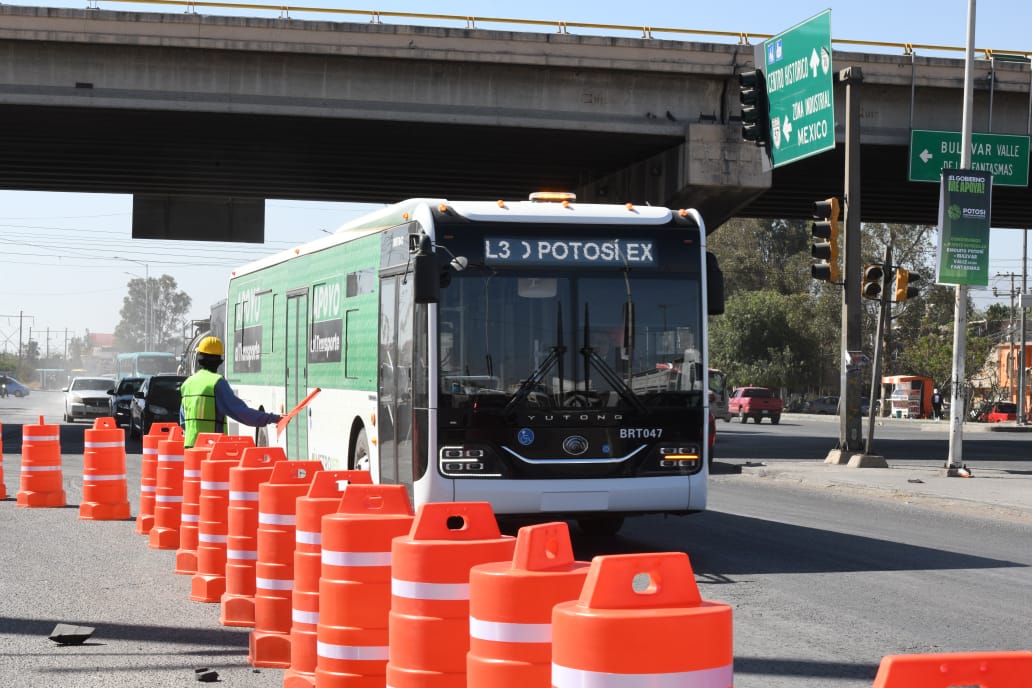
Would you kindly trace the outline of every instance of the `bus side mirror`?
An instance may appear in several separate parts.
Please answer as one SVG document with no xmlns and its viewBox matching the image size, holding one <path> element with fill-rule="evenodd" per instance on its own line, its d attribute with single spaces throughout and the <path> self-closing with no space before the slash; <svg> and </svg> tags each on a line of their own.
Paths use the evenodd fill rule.
<svg viewBox="0 0 1032 688">
<path fill-rule="evenodd" d="M 707 278 L 707 309 L 709 315 L 719 315 L 724 313 L 725 309 L 725 299 L 724 278 L 715 255 L 707 251 L 706 256 Z"/>
<path fill-rule="evenodd" d="M 421 304 L 438 303 L 440 294 L 440 273 L 436 255 L 432 249 L 430 237 L 424 235 L 421 239 L 417 251 L 412 259 L 414 287 L 414 302 Z"/>
</svg>

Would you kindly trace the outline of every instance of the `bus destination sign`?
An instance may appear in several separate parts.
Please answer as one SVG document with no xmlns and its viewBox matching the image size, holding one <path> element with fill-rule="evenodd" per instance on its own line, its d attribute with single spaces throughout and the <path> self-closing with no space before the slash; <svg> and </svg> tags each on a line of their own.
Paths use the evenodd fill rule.
<svg viewBox="0 0 1032 688">
<path fill-rule="evenodd" d="M 639 267 L 656 267 L 655 244 L 653 240 L 598 239 L 562 238 L 537 239 L 504 238 L 496 237 L 484 239 L 484 257 L 486 265 L 541 265 L 581 267 L 611 267 L 616 266 Z"/>
</svg>

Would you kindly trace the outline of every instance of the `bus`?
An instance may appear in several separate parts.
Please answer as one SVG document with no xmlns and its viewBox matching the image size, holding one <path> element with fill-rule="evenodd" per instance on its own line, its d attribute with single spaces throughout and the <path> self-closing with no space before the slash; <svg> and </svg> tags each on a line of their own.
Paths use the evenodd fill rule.
<svg viewBox="0 0 1032 688">
<path fill-rule="evenodd" d="M 164 373 L 176 373 L 179 366 L 179 361 L 175 354 L 164 352 L 131 352 L 118 354 L 116 361 L 116 375 L 118 380 L 127 377 L 146 377 L 152 375 Z"/>
<path fill-rule="evenodd" d="M 236 269 L 229 282 L 226 318 L 226 378 L 249 405 L 282 413 L 292 409 L 317 387 L 320 391 L 279 437 L 259 438 L 283 446 L 290 459 L 320 459 L 327 468 L 368 468 L 377 482 L 406 484 L 415 505 L 444 501 L 488 501 L 498 516 L 543 516 L 576 520 L 585 532 L 616 533 L 626 516 L 650 513 L 688 514 L 706 509 L 709 422 L 707 314 L 723 312 L 723 279 L 714 256 L 706 252 L 706 229 L 699 212 L 647 206 L 580 204 L 566 195 L 550 203 L 533 194 L 529 201 L 467 202 L 413 198 L 342 226 L 335 233 Z"/>
</svg>

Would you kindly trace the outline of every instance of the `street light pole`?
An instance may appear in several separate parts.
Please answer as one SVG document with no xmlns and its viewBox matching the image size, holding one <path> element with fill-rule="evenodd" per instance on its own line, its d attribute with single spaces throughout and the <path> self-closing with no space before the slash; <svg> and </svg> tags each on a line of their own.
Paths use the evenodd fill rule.
<svg viewBox="0 0 1032 688">
<path fill-rule="evenodd" d="M 141 265 L 145 268 L 145 296 L 144 319 L 144 327 L 145 331 L 144 340 L 144 351 L 150 351 L 150 342 L 151 338 L 150 333 L 151 312 L 149 293 L 149 264 L 145 262 L 120 256 L 114 256 L 115 259 L 131 262 Z M 133 273 L 125 273 L 130 275 Z"/>
</svg>

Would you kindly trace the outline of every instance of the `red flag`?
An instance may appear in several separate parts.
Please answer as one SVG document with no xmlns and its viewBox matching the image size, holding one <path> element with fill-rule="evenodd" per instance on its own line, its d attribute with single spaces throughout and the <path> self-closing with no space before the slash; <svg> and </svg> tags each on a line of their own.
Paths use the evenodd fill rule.
<svg viewBox="0 0 1032 688">
<path fill-rule="evenodd" d="M 277 428 L 277 439 L 279 438 L 286 426 L 321 390 L 321 388 L 316 388 L 311 392 L 296 406 L 287 414 L 281 417 L 276 426 Z"/>
</svg>

